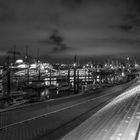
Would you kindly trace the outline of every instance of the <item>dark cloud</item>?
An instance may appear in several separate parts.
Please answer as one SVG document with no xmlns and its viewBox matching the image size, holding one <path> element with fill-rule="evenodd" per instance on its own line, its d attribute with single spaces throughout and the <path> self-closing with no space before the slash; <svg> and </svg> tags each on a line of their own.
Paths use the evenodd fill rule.
<svg viewBox="0 0 140 140">
<path fill-rule="evenodd" d="M 66 45 L 67 44 L 60 44 L 62 45 L 58 45 L 53 48 L 53 52 L 62 52 L 69 49 Z"/>
<path fill-rule="evenodd" d="M 62 44 L 63 40 L 63 39 L 60 35 L 59 31 L 58 30 L 54 30 L 56 31 L 53 31 L 53 33 L 49 38 L 50 41 L 55 44 L 59 46 L 60 45 Z"/>
<path fill-rule="evenodd" d="M 105 54 L 111 55 L 115 53 L 128 53 L 136 51 L 140 51 L 137 46 L 139 46 L 140 35 L 140 31 L 139 27 L 140 23 L 140 2 L 137 0 L 40 0 L 0 0 L 0 46 L 7 46 L 4 48 L 0 48 L 1 51 L 5 51 L 9 46 L 13 46 L 13 44 L 16 44 L 20 51 L 26 43 L 30 46 L 32 53 L 36 55 L 34 52 L 34 48 L 40 47 L 41 56 L 45 56 L 45 54 L 55 55 L 61 57 L 71 56 L 74 54 L 78 54 L 83 56 L 94 55 L 101 55 Z M 60 52 L 65 52 L 62 56 Z"/>
<path fill-rule="evenodd" d="M 53 43 L 55 46 L 54 48 L 53 46 L 53 51 L 56 52 L 61 52 L 69 49 L 67 45 L 64 43 L 64 39 L 60 34 L 58 30 L 55 30 L 51 36 L 49 37 L 49 41 Z"/>
<path fill-rule="evenodd" d="M 124 24 L 124 25 L 119 26 L 120 29 L 125 31 L 129 31 L 134 28 L 133 27 L 133 26 L 128 24 Z"/>
<path fill-rule="evenodd" d="M 69 47 L 64 43 L 64 39 L 58 30 L 54 30 L 51 35 L 50 35 L 48 39 L 39 41 L 40 43 L 45 45 L 48 46 L 46 45 L 51 45 L 52 49 L 52 52 L 60 52 L 64 51 L 69 50 Z"/>
</svg>

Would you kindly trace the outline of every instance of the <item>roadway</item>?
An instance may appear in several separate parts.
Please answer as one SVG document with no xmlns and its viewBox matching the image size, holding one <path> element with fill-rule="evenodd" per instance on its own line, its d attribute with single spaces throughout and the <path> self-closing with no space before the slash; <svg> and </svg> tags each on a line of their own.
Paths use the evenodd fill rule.
<svg viewBox="0 0 140 140">
<path fill-rule="evenodd" d="M 100 109 L 104 106 L 109 103 L 116 97 L 121 94 L 121 92 L 129 86 L 131 85 L 129 82 L 128 84 L 122 85 L 118 85 L 118 86 L 105 89 L 102 91 L 93 92 L 92 90 L 91 93 L 72 96 L 73 97 L 67 97 L 55 100 L 47 101 L 48 102 L 37 103 L 30 105 L 25 105 L 25 106 L 2 112 L 0 112 L 1 125 L 0 134 L 0 138 L 3 140 L 21 140 L 19 139 L 25 140 L 37 138 L 41 139 L 42 135 L 45 140 L 49 139 L 51 140 L 58 135 L 51 135 L 54 131 L 58 130 L 58 128 L 62 127 L 66 124 L 70 122 L 84 114 L 89 112 L 90 110 L 94 114 Z M 58 138 L 60 134 L 59 133 L 57 138 Z M 49 134 L 52 137 L 50 138 Z"/>
<path fill-rule="evenodd" d="M 11 109 L 6 109 L 2 111 L 0 111 L 0 128 L 3 127 L 20 122 L 41 116 L 45 114 L 49 114 L 52 112 L 63 109 L 64 108 L 70 107 L 72 105 L 76 105 L 80 103 L 86 102 L 86 101 L 91 99 L 102 98 L 102 97 L 110 95 L 110 94 L 118 92 L 123 90 L 124 87 L 125 89 L 124 85 L 119 85 L 119 86 L 108 88 L 100 89 L 96 91 L 91 91 L 91 93 L 85 94 L 74 95 L 67 97 L 62 98 L 54 99 L 47 101 L 43 102 L 39 102 L 25 105 L 19 107 L 9 108 Z M 113 94 L 113 96 L 116 96 L 118 94 Z"/>
<path fill-rule="evenodd" d="M 140 84 L 133 86 L 132 88 L 120 95 L 114 99 L 108 104 L 101 109 L 80 125 L 74 129 L 62 138 L 61 140 L 140 140 L 139 132 L 140 114 Z"/>
</svg>

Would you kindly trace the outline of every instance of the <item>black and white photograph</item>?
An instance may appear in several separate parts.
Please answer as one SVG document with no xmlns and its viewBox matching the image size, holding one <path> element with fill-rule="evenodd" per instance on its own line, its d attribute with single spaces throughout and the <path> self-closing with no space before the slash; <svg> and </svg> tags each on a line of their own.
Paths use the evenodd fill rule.
<svg viewBox="0 0 140 140">
<path fill-rule="evenodd" d="M 140 140 L 140 0 L 0 0 L 0 140 Z"/>
</svg>

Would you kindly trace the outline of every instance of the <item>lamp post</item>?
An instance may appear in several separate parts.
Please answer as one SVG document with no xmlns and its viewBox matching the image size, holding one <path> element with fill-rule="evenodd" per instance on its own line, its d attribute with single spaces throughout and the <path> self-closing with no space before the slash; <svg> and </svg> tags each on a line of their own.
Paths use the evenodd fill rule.
<svg viewBox="0 0 140 140">
<path fill-rule="evenodd" d="M 52 81 L 51 76 L 52 78 L 51 73 L 51 68 L 50 71 L 50 87 L 51 85 L 51 79 Z"/>
<path fill-rule="evenodd" d="M 27 71 L 27 83 L 31 82 L 30 81 L 30 64 L 28 62 Z"/>
<path fill-rule="evenodd" d="M 89 64 L 87 64 L 88 72 L 88 82 L 87 82 L 89 85 L 90 77 L 89 66 Z"/>
<path fill-rule="evenodd" d="M 77 72 L 77 93 L 79 93 L 79 69 Z"/>
<path fill-rule="evenodd" d="M 85 66 L 83 67 L 85 70 L 85 84 L 86 82 L 86 70 Z"/>
<path fill-rule="evenodd" d="M 68 68 L 68 72 L 67 81 L 68 85 L 70 85 L 70 68 Z"/>
<path fill-rule="evenodd" d="M 28 46 L 26 46 L 26 48 L 25 55 L 26 53 L 25 58 L 25 63 L 27 66 L 27 70 L 26 68 L 27 72 L 26 70 L 27 76 L 27 83 L 29 83 L 30 76 L 29 73 L 30 66 L 29 62 L 28 51 Z"/>
<path fill-rule="evenodd" d="M 88 83 L 89 85 L 90 77 L 90 72 L 88 68 Z"/>
<path fill-rule="evenodd" d="M 76 63 L 73 64 L 74 68 L 74 95 L 76 92 Z"/>
</svg>

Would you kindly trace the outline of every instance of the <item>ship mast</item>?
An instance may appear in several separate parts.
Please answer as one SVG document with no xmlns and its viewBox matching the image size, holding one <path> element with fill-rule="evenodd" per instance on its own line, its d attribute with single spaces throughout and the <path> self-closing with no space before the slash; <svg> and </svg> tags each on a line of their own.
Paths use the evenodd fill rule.
<svg viewBox="0 0 140 140">
<path fill-rule="evenodd" d="M 30 79 L 29 72 L 29 68 L 30 68 L 28 56 L 28 46 L 26 46 L 25 59 L 25 63 L 27 66 L 27 83 L 29 83 L 29 77 Z"/>
<path fill-rule="evenodd" d="M 38 72 L 38 80 L 39 82 L 41 78 L 40 71 L 40 56 L 39 47 L 37 50 L 37 60 Z"/>
</svg>

